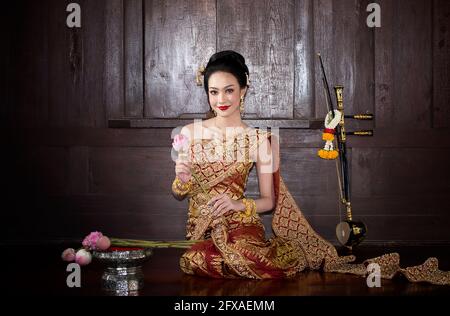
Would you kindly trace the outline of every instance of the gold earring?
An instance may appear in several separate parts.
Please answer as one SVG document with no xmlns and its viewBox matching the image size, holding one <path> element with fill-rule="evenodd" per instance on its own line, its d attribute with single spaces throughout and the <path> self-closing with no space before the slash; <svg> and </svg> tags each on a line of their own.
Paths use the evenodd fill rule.
<svg viewBox="0 0 450 316">
<path fill-rule="evenodd" d="M 244 98 L 242 95 L 240 103 L 240 112 L 243 113 L 244 111 Z"/>
</svg>

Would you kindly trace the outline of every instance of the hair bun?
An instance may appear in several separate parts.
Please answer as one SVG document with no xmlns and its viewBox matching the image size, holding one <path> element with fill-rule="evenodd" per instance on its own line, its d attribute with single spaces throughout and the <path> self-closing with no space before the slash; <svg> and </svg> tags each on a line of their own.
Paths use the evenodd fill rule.
<svg viewBox="0 0 450 316">
<path fill-rule="evenodd" d="M 244 70 L 246 72 L 248 72 L 248 69 L 245 63 L 245 58 L 240 54 L 234 51 L 230 50 L 228 50 L 224 51 L 218 52 L 211 56 L 206 68 L 211 64 L 219 62 L 224 59 L 230 59 L 237 62 Z"/>
<path fill-rule="evenodd" d="M 222 71 L 231 74 L 236 78 L 238 82 L 240 87 L 246 87 L 250 86 L 249 75 L 249 70 L 245 63 L 244 57 L 240 54 L 231 50 L 227 50 L 218 52 L 212 55 L 202 73 L 204 77 L 204 83 L 203 81 L 204 88 L 209 100 L 208 81 L 210 76 L 217 71 Z"/>
</svg>

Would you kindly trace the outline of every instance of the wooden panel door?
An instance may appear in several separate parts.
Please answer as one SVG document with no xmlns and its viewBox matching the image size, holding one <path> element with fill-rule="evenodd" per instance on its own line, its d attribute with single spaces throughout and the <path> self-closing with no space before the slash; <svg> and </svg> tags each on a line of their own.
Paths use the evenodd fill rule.
<svg viewBox="0 0 450 316">
<path fill-rule="evenodd" d="M 216 51 L 216 0 L 145 0 L 145 63 L 145 116 L 149 118 L 159 118 L 163 119 L 190 116 L 196 117 L 208 111 L 208 106 L 203 88 L 196 85 L 196 72 L 201 65 L 205 65 L 209 57 Z"/>
<path fill-rule="evenodd" d="M 312 127 L 308 125 L 293 125 L 288 121 L 321 119 L 327 111 L 320 71 L 316 52 L 322 52 L 331 85 L 344 85 L 347 110 L 365 113 L 374 111 L 374 31 L 366 26 L 368 0 L 341 1 L 321 0 L 272 1 L 240 0 L 113 0 L 107 4 L 107 84 L 108 90 L 107 103 L 110 108 L 110 118 L 131 118 L 152 122 L 141 127 L 163 127 L 154 122 L 170 119 L 202 118 L 209 108 L 203 86 L 196 86 L 196 75 L 199 68 L 206 65 L 209 57 L 218 50 L 235 50 L 245 57 L 250 70 L 251 86 L 246 97 L 245 118 L 251 120 L 259 119 L 270 125 L 272 120 L 277 121 L 284 120 L 280 127 Z"/>
</svg>

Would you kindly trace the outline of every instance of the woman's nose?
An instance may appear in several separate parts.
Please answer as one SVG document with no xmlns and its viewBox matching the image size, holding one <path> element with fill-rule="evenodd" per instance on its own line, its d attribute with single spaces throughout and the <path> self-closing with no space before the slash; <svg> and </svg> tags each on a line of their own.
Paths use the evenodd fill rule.
<svg viewBox="0 0 450 316">
<path fill-rule="evenodd" d="M 220 103 L 221 102 L 226 101 L 226 98 L 225 93 L 219 93 L 218 99 Z"/>
</svg>

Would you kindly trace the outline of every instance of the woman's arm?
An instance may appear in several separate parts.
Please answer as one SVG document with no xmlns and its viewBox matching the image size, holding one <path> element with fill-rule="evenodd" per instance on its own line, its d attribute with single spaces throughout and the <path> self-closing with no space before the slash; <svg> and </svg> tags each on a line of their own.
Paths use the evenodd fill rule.
<svg viewBox="0 0 450 316">
<path fill-rule="evenodd" d="M 175 198 L 180 201 L 184 199 L 187 195 L 191 189 L 192 185 L 191 176 L 191 163 L 185 157 L 182 161 L 179 157 L 176 161 L 175 170 L 175 174 L 176 176 L 172 183 L 172 193 Z M 190 128 L 191 124 L 183 127 L 180 133 L 186 136 L 190 141 L 192 138 Z M 185 182 L 187 177 L 190 181 Z"/>
<path fill-rule="evenodd" d="M 267 138 L 259 145 L 257 152 L 256 163 L 257 173 L 260 191 L 260 198 L 255 200 L 257 213 L 263 213 L 272 210 L 275 206 L 275 196 L 273 178 L 273 172 L 275 172 L 278 164 L 274 159 L 276 159 L 278 150 L 272 150 L 271 144 Z"/>
</svg>

